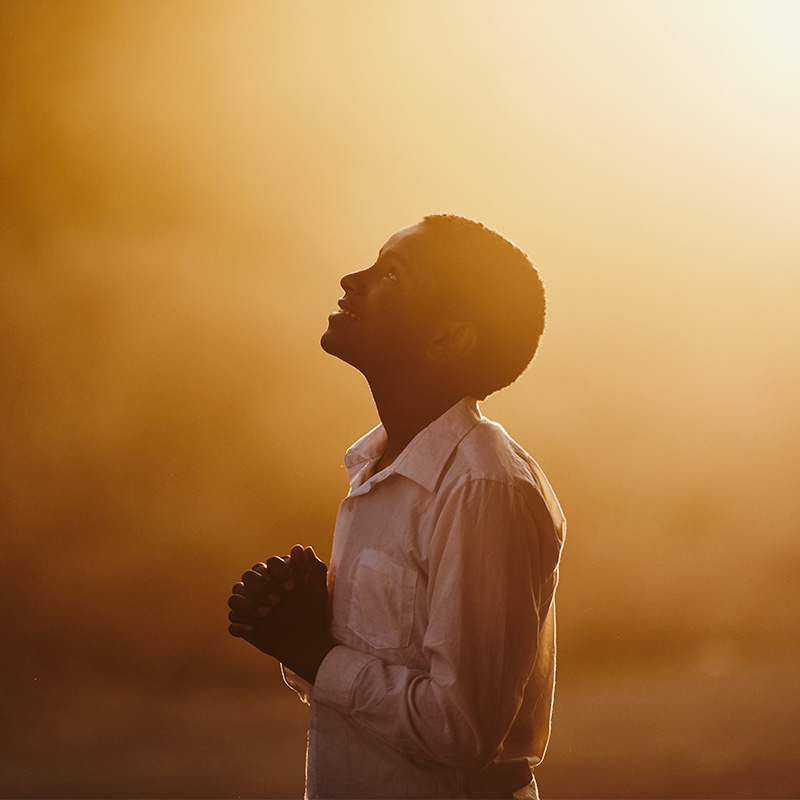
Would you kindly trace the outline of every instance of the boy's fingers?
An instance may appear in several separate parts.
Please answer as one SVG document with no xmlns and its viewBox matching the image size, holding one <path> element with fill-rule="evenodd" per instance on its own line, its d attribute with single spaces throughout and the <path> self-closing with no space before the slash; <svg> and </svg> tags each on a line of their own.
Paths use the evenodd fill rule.
<svg viewBox="0 0 800 800">
<path fill-rule="evenodd" d="M 252 634 L 253 630 L 252 625 L 233 622 L 228 626 L 229 634 L 235 637 L 243 638 Z"/>
<path fill-rule="evenodd" d="M 304 549 L 302 545 L 297 544 L 292 547 L 290 553 L 290 557 L 295 566 L 302 568 L 304 567 Z"/>
<path fill-rule="evenodd" d="M 323 572 L 327 572 L 327 565 L 319 559 L 311 546 L 304 549 L 303 555 L 307 570 L 311 572 L 312 571 L 319 573 Z"/>
<path fill-rule="evenodd" d="M 274 580 L 276 584 L 288 592 L 293 591 L 295 587 L 293 571 L 284 559 L 277 557 L 271 557 L 267 562 L 268 576 Z"/>
<path fill-rule="evenodd" d="M 266 602 L 272 605 L 277 605 L 280 599 L 280 585 L 275 582 L 269 574 L 263 575 L 251 570 L 242 575 L 242 580 L 245 590 L 258 602 L 262 603 Z"/>
<path fill-rule="evenodd" d="M 241 597 L 250 604 L 252 609 L 260 609 L 267 606 L 276 607 L 280 604 L 280 596 L 278 588 L 271 584 L 272 590 L 266 593 L 263 591 L 263 587 L 257 587 L 259 590 L 257 594 L 248 590 L 243 583 L 238 583 L 232 587 L 232 595 L 229 599 L 228 604 L 230 607 L 234 597 Z M 271 614 L 259 613 L 263 617 L 267 617 Z M 253 610 L 252 615 L 258 613 Z"/>
<path fill-rule="evenodd" d="M 234 594 L 229 598 L 228 603 L 229 607 L 236 613 L 249 617 L 255 617 L 263 619 L 269 618 L 272 614 L 272 607 L 252 601 L 248 598 L 238 594 Z"/>
<path fill-rule="evenodd" d="M 250 600 L 255 602 L 255 599 L 251 592 L 248 591 L 242 582 L 241 582 L 234 585 L 231 590 L 232 595 L 239 595 L 244 597 Z"/>
</svg>

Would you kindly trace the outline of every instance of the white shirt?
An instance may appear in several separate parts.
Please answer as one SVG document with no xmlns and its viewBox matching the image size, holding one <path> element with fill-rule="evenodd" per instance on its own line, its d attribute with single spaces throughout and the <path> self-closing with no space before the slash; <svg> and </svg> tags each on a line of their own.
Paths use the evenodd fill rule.
<svg viewBox="0 0 800 800">
<path fill-rule="evenodd" d="M 339 508 L 328 580 L 332 612 L 332 635 L 338 645 L 324 658 L 312 687 L 290 672 L 286 680 L 310 701 L 307 777 L 307 797 L 465 797 L 471 792 L 487 792 L 485 783 L 475 790 L 476 773 L 491 762 L 525 758 L 531 769 L 542 761 L 549 737 L 555 673 L 554 595 L 565 525 L 563 514 L 542 470 L 500 426 L 481 416 L 475 399 L 465 398 L 418 434 L 391 465 L 372 476 L 372 469 L 384 450 L 387 436 L 380 425 L 360 440 L 345 454 L 352 489 Z M 534 781 L 518 796 L 536 796 Z"/>
</svg>

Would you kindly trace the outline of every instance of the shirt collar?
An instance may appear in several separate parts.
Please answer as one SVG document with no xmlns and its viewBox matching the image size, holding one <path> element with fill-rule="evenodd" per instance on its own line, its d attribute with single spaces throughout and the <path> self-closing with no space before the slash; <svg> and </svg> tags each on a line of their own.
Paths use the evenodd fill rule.
<svg viewBox="0 0 800 800">
<path fill-rule="evenodd" d="M 434 491 L 442 471 L 459 442 L 478 424 L 482 416 L 478 408 L 477 400 L 466 396 L 418 433 L 391 465 L 374 477 L 376 482 L 394 473 L 400 474 L 416 482 L 429 491 Z M 378 459 L 384 450 L 387 438 L 383 425 L 379 425 L 353 445 L 345 454 L 345 463 L 353 490 L 367 481 L 363 477 L 368 464 Z"/>
</svg>

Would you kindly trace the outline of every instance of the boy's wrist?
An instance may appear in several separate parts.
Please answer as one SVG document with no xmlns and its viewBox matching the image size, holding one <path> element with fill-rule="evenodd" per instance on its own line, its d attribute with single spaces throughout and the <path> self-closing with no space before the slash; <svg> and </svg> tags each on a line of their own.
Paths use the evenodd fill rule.
<svg viewBox="0 0 800 800">
<path fill-rule="evenodd" d="M 280 660 L 286 667 L 313 685 L 320 667 L 327 654 L 337 645 L 326 632 L 324 636 L 316 637 L 306 642 L 285 658 Z"/>
</svg>

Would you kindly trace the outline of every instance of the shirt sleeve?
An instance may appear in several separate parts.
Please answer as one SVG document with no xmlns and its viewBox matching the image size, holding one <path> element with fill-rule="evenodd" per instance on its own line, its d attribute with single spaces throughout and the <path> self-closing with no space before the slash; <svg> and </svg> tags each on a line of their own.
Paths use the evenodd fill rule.
<svg viewBox="0 0 800 800">
<path fill-rule="evenodd" d="M 308 706 L 310 697 L 311 684 L 305 679 L 288 669 L 285 665 L 281 664 L 280 666 L 283 679 L 286 685 L 294 691 L 299 697 L 302 702 Z"/>
<path fill-rule="evenodd" d="M 461 768 L 480 769 L 496 757 L 522 703 L 524 690 L 536 658 L 542 603 L 549 604 L 553 594 L 547 590 L 549 568 L 544 564 L 541 527 L 552 523 L 540 495 L 532 488 L 530 495 L 504 483 L 484 479 L 465 482 L 451 492 L 438 517 L 431 540 L 427 592 L 429 619 L 422 650 L 431 668 L 427 671 L 387 663 L 372 655 L 344 646 L 335 647 L 323 661 L 311 692 L 311 699 L 348 716 L 362 729 L 408 755 Z"/>
</svg>

